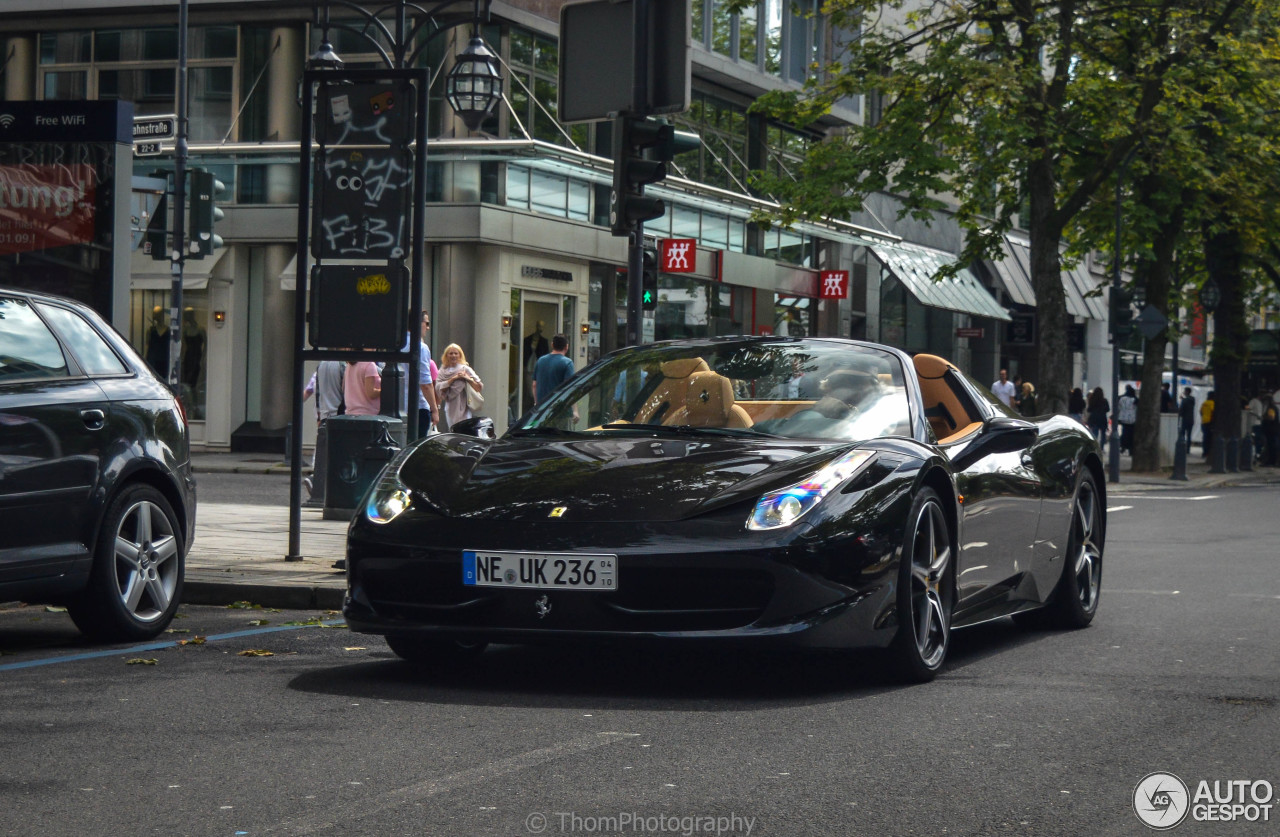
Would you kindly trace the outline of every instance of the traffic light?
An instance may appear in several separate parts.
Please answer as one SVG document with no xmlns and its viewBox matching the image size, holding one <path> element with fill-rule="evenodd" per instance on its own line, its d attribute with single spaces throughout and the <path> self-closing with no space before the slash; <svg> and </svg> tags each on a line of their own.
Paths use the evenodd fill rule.
<svg viewBox="0 0 1280 837">
<path fill-rule="evenodd" d="M 145 229 L 144 238 L 149 253 L 152 259 L 168 261 L 170 257 L 167 240 L 168 235 L 167 212 L 169 197 L 168 192 L 160 195 Z"/>
<path fill-rule="evenodd" d="M 641 297 L 643 310 L 655 310 L 658 302 L 658 282 L 657 259 L 656 251 L 652 248 L 646 247 L 643 252 L 642 287 Z"/>
<path fill-rule="evenodd" d="M 226 215 L 216 204 L 217 196 L 226 189 L 225 185 L 210 172 L 202 169 L 192 169 L 189 220 L 189 257 L 198 259 L 209 255 L 223 244 L 222 238 L 214 233 L 214 224 Z"/>
<path fill-rule="evenodd" d="M 1132 309 L 1133 291 L 1125 286 L 1113 286 L 1111 290 L 1110 299 L 1111 304 L 1110 308 L 1111 332 L 1113 336 L 1121 338 L 1128 337 L 1133 330 L 1134 313 Z"/>
<path fill-rule="evenodd" d="M 610 201 L 610 227 L 615 236 L 625 236 L 634 231 L 636 224 L 659 217 L 665 213 L 665 204 L 660 198 L 644 197 L 644 186 L 663 180 L 667 174 L 666 161 L 656 158 L 657 149 L 664 149 L 673 143 L 674 128 L 655 119 L 642 117 L 620 116 L 613 120 L 613 188 Z M 646 157 L 645 149 L 656 149 Z"/>
<path fill-rule="evenodd" d="M 172 178 L 173 171 L 153 170 L 148 176 L 156 181 L 164 181 L 164 191 L 160 195 L 149 220 L 143 237 L 152 260 L 170 261 L 171 257 L 169 250 L 169 235 L 171 231 L 169 225 L 168 210 L 173 189 Z"/>
</svg>

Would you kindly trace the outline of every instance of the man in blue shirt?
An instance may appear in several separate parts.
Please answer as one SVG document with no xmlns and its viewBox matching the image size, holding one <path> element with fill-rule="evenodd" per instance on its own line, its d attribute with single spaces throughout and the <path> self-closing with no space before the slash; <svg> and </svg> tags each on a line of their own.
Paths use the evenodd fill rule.
<svg viewBox="0 0 1280 837">
<path fill-rule="evenodd" d="M 533 393 L 535 405 L 543 403 L 558 388 L 575 373 L 574 362 L 566 355 L 569 345 L 566 336 L 562 334 L 556 334 L 551 341 L 551 353 L 539 358 L 534 369 Z"/>
</svg>

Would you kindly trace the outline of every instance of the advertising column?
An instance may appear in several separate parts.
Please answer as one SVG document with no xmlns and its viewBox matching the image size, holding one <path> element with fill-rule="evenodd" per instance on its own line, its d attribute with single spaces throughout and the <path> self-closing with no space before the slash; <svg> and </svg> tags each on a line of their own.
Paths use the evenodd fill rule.
<svg viewBox="0 0 1280 837">
<path fill-rule="evenodd" d="M 127 333 L 127 283 L 130 241 L 128 220 L 132 132 L 132 102 L 0 102 L 0 284 L 67 296 L 87 303 Z"/>
</svg>

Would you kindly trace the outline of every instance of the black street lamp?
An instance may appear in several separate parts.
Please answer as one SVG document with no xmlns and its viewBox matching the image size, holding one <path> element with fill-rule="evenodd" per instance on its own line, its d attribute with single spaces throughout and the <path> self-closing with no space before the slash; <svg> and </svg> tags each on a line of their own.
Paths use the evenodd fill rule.
<svg viewBox="0 0 1280 837">
<path fill-rule="evenodd" d="M 471 131 L 477 130 L 495 110 L 503 95 L 503 80 L 498 68 L 496 58 L 487 48 L 482 38 L 473 33 L 468 46 L 465 51 L 457 56 L 455 64 L 446 77 L 446 97 L 454 111 Z"/>
<path fill-rule="evenodd" d="M 1221 302 L 1221 291 L 1215 279 L 1211 276 L 1206 279 L 1198 294 L 1198 302 L 1206 313 L 1213 313 Z"/>
</svg>

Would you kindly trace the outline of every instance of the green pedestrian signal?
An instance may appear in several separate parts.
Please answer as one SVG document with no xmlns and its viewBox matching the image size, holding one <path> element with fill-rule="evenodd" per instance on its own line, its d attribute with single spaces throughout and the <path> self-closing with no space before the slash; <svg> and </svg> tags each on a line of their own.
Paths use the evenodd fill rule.
<svg viewBox="0 0 1280 837">
<path fill-rule="evenodd" d="M 658 299 L 658 286 L 657 255 L 654 249 L 646 247 L 643 253 L 642 286 L 642 310 L 656 310 Z"/>
</svg>

